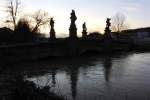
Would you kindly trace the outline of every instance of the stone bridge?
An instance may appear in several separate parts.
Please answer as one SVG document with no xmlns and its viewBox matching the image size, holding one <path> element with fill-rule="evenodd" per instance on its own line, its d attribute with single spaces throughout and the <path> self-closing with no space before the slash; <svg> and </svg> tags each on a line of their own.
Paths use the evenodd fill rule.
<svg viewBox="0 0 150 100">
<path fill-rule="evenodd" d="M 98 52 L 122 50 L 128 50 L 130 47 L 131 46 L 127 43 L 109 42 L 105 42 L 101 40 L 52 40 L 48 42 L 32 43 L 28 43 L 20 44 L 10 45 L 0 46 L 0 55 L 1 59 L 5 60 L 6 61 L 13 61 L 28 60 L 32 60 L 49 57 L 52 56 L 54 57 L 59 56 L 79 56 L 85 53 L 90 52 Z"/>
</svg>

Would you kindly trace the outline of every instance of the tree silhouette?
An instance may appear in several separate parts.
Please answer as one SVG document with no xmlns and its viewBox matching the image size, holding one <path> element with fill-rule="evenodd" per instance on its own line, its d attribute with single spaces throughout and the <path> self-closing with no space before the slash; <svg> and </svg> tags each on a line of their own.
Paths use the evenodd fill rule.
<svg viewBox="0 0 150 100">
<path fill-rule="evenodd" d="M 50 18 L 47 12 L 42 10 L 37 10 L 39 11 L 35 12 L 36 13 L 32 15 L 33 21 L 34 19 L 33 23 L 35 23 L 35 27 L 34 25 L 32 32 L 38 32 L 40 27 L 44 25 L 47 25 L 49 23 L 50 19 Z"/>
<path fill-rule="evenodd" d="M 17 22 L 19 11 L 21 7 L 21 2 L 18 0 L 9 0 L 7 1 L 8 3 L 6 7 L 6 11 L 8 14 L 8 20 L 7 18 L 6 23 L 12 23 L 13 25 L 14 30 L 15 29 Z"/>
<path fill-rule="evenodd" d="M 112 31 L 117 32 L 122 32 L 120 31 L 124 30 L 128 28 L 127 22 L 126 24 L 126 19 L 125 15 L 121 13 L 117 13 L 116 15 L 112 17 Z"/>
</svg>

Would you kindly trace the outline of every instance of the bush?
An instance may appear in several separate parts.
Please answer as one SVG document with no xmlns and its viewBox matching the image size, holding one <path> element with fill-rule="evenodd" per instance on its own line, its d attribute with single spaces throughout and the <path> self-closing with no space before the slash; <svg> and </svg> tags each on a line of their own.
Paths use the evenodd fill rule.
<svg viewBox="0 0 150 100">
<path fill-rule="evenodd" d="M 20 19 L 18 22 L 17 26 L 15 27 L 14 36 L 14 40 L 18 42 L 28 42 L 33 40 L 34 38 L 34 36 L 32 32 L 31 33 L 31 29 L 28 21 L 24 19 Z"/>
</svg>

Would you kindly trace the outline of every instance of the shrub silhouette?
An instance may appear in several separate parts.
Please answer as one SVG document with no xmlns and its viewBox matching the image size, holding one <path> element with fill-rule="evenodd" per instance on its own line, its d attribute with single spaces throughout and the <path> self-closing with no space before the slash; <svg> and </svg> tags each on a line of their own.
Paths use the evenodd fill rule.
<svg viewBox="0 0 150 100">
<path fill-rule="evenodd" d="M 13 32 L 14 31 L 8 28 L 4 27 L 2 28 L 0 28 L 0 44 L 10 43 L 12 40 Z"/>
<path fill-rule="evenodd" d="M 34 36 L 32 32 L 31 31 L 30 25 L 29 25 L 28 21 L 24 19 L 20 19 L 18 22 L 14 31 L 14 37 L 15 41 L 20 42 L 28 42 L 33 40 Z"/>
</svg>

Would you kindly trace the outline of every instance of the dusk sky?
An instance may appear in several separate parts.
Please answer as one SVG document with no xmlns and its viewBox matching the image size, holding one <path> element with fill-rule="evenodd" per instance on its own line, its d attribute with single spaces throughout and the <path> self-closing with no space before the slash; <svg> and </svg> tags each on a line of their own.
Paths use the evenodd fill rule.
<svg viewBox="0 0 150 100">
<path fill-rule="evenodd" d="M 40 9 L 44 10 L 48 12 L 50 16 L 54 17 L 55 21 L 55 29 L 57 33 L 57 34 L 62 36 L 69 33 L 68 30 L 70 23 L 70 14 L 72 9 L 74 9 L 76 11 L 76 15 L 78 19 L 76 22 L 76 23 L 78 30 L 78 34 L 80 34 L 82 30 L 82 25 L 84 21 L 86 21 L 88 30 L 89 32 L 96 31 L 103 32 L 105 25 L 106 17 L 110 17 L 114 16 L 117 12 L 121 12 L 122 13 L 126 16 L 127 22 L 129 24 L 130 28 L 135 28 L 146 27 L 150 26 L 150 14 L 149 12 L 150 8 L 149 3 L 150 5 L 150 0 L 22 0 L 22 1 L 24 8 L 24 12 L 26 13 L 30 13 L 36 10 Z M 1 6 L 6 0 L 1 0 L 0 2 Z M 0 16 L 2 17 L 2 12 Z M 50 29 L 45 29 L 47 30 L 46 32 Z"/>
</svg>

